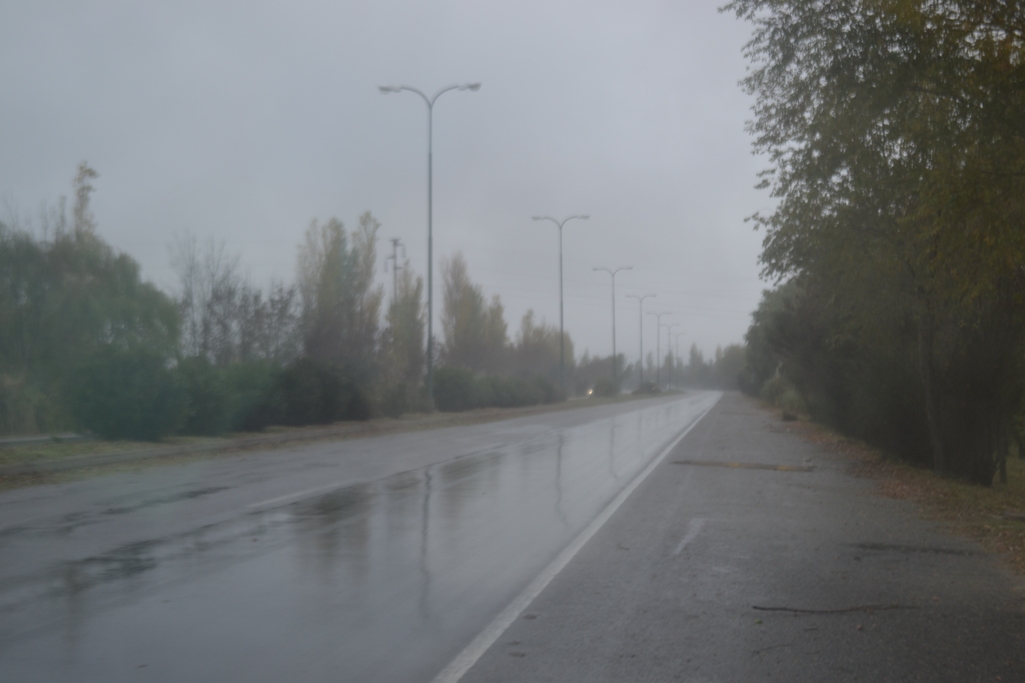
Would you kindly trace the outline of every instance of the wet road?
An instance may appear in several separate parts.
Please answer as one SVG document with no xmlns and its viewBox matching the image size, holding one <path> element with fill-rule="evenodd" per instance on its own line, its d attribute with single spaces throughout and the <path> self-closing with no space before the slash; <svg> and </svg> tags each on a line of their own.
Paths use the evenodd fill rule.
<svg viewBox="0 0 1025 683">
<path fill-rule="evenodd" d="M 681 432 L 696 422 L 720 397 L 711 392 L 527 417 L 504 422 L 301 447 L 170 466 L 0 494 L 0 670 L 5 681 L 323 681 L 430 681 Z"/>
</svg>

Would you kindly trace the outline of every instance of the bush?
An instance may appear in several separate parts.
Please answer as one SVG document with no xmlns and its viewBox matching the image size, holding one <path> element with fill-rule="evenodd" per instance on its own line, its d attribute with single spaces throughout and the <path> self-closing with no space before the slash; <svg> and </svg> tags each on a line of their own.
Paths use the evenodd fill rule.
<svg viewBox="0 0 1025 683">
<path fill-rule="evenodd" d="M 66 417 L 57 403 L 35 383 L 22 375 L 0 375 L 0 434 L 30 434 L 51 432 L 63 428 L 66 424 Z"/>
<path fill-rule="evenodd" d="M 516 377 L 486 376 L 480 380 L 479 400 L 482 406 L 497 407 L 515 407 L 540 404 L 544 398 L 543 392 L 537 383 Z"/>
<path fill-rule="evenodd" d="M 608 377 L 604 377 L 597 380 L 593 388 L 593 395 L 603 397 L 613 397 L 618 396 L 620 392 L 620 388 L 618 383 Z"/>
<path fill-rule="evenodd" d="M 71 376 L 68 392 L 68 402 L 72 415 L 87 429 L 104 438 L 154 440 L 175 432 L 186 422 L 189 397 L 179 378 L 169 370 L 165 360 L 161 355 L 144 348 L 120 349 L 107 345 L 90 354 Z"/>
<path fill-rule="evenodd" d="M 481 393 L 476 379 L 472 371 L 461 368 L 445 366 L 437 369 L 434 374 L 434 399 L 438 410 L 446 412 L 456 412 L 468 410 L 482 405 L 480 398 Z"/>
<path fill-rule="evenodd" d="M 426 401 L 426 397 L 423 386 L 410 382 L 399 382 L 385 388 L 380 402 L 381 412 L 390 417 L 397 417 L 410 412 L 429 412 Z"/>
<path fill-rule="evenodd" d="M 465 369 L 445 366 L 435 372 L 434 397 L 438 410 L 446 412 L 457 412 L 482 407 L 516 407 L 556 402 L 563 399 L 561 394 L 550 380 L 541 376 L 530 379 L 493 375 L 477 378 L 473 372 Z"/>
<path fill-rule="evenodd" d="M 549 404 L 564 401 L 566 400 L 566 396 L 549 377 L 541 375 L 536 375 L 532 381 L 539 391 L 541 398 L 540 403 Z"/>
<path fill-rule="evenodd" d="M 661 393 L 660 389 L 656 386 L 654 382 L 647 381 L 640 384 L 633 392 L 634 395 L 643 395 L 648 394 L 652 395 Z"/>
<path fill-rule="evenodd" d="M 275 390 L 281 370 L 267 361 L 247 361 L 230 365 L 222 370 L 224 383 L 230 398 L 228 423 L 230 431 L 259 431 L 270 425 L 282 422 L 284 411 L 282 402 Z"/>
<path fill-rule="evenodd" d="M 188 412 L 182 432 L 186 434 L 199 435 L 218 435 L 229 429 L 231 420 L 230 407 L 230 395 L 223 378 L 223 372 L 214 367 L 203 355 L 181 360 L 174 371 L 188 395 Z"/>
<path fill-rule="evenodd" d="M 307 358 L 302 358 L 285 368 L 278 377 L 274 391 L 282 411 L 281 417 L 284 424 L 297 426 L 315 424 L 328 424 L 342 420 L 364 420 L 370 417 L 371 411 L 368 396 L 346 369 Z"/>
<path fill-rule="evenodd" d="M 786 413 L 794 415 L 807 414 L 808 408 L 806 403 L 796 388 L 784 376 L 776 375 L 764 384 L 760 393 L 762 399 L 781 409 Z"/>
</svg>

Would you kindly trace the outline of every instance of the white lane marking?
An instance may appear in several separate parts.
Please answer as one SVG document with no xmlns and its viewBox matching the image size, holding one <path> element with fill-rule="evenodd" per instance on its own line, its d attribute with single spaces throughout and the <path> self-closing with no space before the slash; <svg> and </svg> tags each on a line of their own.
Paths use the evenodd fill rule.
<svg viewBox="0 0 1025 683">
<path fill-rule="evenodd" d="M 697 537 L 703 528 L 705 519 L 696 518 L 691 520 L 688 524 L 687 532 L 673 552 L 674 556 L 679 555 L 686 546 Z"/>
<path fill-rule="evenodd" d="M 250 504 L 246 507 L 253 508 L 267 506 L 282 502 L 294 498 L 298 498 L 333 489 L 342 487 L 351 482 L 346 482 L 342 481 L 331 484 L 313 488 L 280 496 L 260 502 Z"/>
<path fill-rule="evenodd" d="M 718 394 L 699 416 L 675 438 L 669 444 L 649 465 L 614 498 L 604 510 L 565 548 L 555 558 L 507 607 L 502 610 L 488 626 L 433 679 L 432 683 L 457 683 L 477 661 L 498 639 L 529 605 L 563 569 L 625 501 L 628 497 L 715 405 L 722 395 Z"/>
</svg>

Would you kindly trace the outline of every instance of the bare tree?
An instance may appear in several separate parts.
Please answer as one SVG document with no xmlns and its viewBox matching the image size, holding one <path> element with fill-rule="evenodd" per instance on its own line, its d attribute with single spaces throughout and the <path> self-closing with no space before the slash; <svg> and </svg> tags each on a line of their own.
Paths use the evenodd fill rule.
<svg viewBox="0 0 1025 683">
<path fill-rule="evenodd" d="M 233 362 L 264 359 L 280 363 L 288 362 L 298 354 L 298 323 L 296 288 L 273 282 L 266 296 L 241 273 L 239 255 L 227 255 L 225 245 L 210 241 L 201 247 L 195 237 L 186 234 L 178 237 L 172 246 L 171 263 L 179 279 L 179 290 L 176 297 L 182 324 L 181 351 L 185 357 L 204 356 L 214 364 L 223 366 Z"/>
</svg>

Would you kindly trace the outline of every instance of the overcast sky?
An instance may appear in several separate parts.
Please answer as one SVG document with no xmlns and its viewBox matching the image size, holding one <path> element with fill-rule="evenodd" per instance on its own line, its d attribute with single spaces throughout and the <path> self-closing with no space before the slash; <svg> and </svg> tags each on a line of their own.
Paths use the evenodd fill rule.
<svg viewBox="0 0 1025 683">
<path fill-rule="evenodd" d="M 589 213 L 592 219 L 565 227 L 565 324 L 579 352 L 611 353 L 610 278 L 593 266 L 633 266 L 617 277 L 617 345 L 632 361 L 638 352 L 638 308 L 626 294 L 657 293 L 644 308 L 672 312 L 662 322 L 678 322 L 681 350 L 695 341 L 705 352 L 741 340 L 765 283 L 758 280 L 760 237 L 743 218 L 772 205 L 767 193 L 753 189 L 765 161 L 752 156 L 744 127 L 752 104 L 736 84 L 746 71 L 741 51 L 750 27 L 717 11 L 717 0 L 422 2 L 292 0 L 286 3 L 177 0 L 173 2 L 6 0 L 0 5 L 0 199 L 25 217 L 37 213 L 40 203 L 68 193 L 77 164 L 86 159 L 100 174 L 92 203 L 103 239 L 141 262 L 143 277 L 170 291 L 175 283 L 167 253 L 176 232 L 225 243 L 257 283 L 292 279 L 297 246 L 311 219 L 337 217 L 351 228 L 366 209 L 381 221 L 381 282 L 388 238 L 401 237 L 415 270 L 426 271 L 426 106 L 412 93 L 381 95 L 378 84 L 411 85 L 431 93 L 449 84 L 480 81 L 479 92 L 450 92 L 438 99 L 434 120 L 434 231 L 436 260 L 461 249 L 485 293 L 501 295 L 512 337 L 527 308 L 558 324 L 558 245 L 555 225 L 530 221 L 531 215 Z M 645 315 L 645 351 L 654 347 L 655 321 Z M 436 266 L 436 308 L 440 310 L 440 272 Z"/>
</svg>

